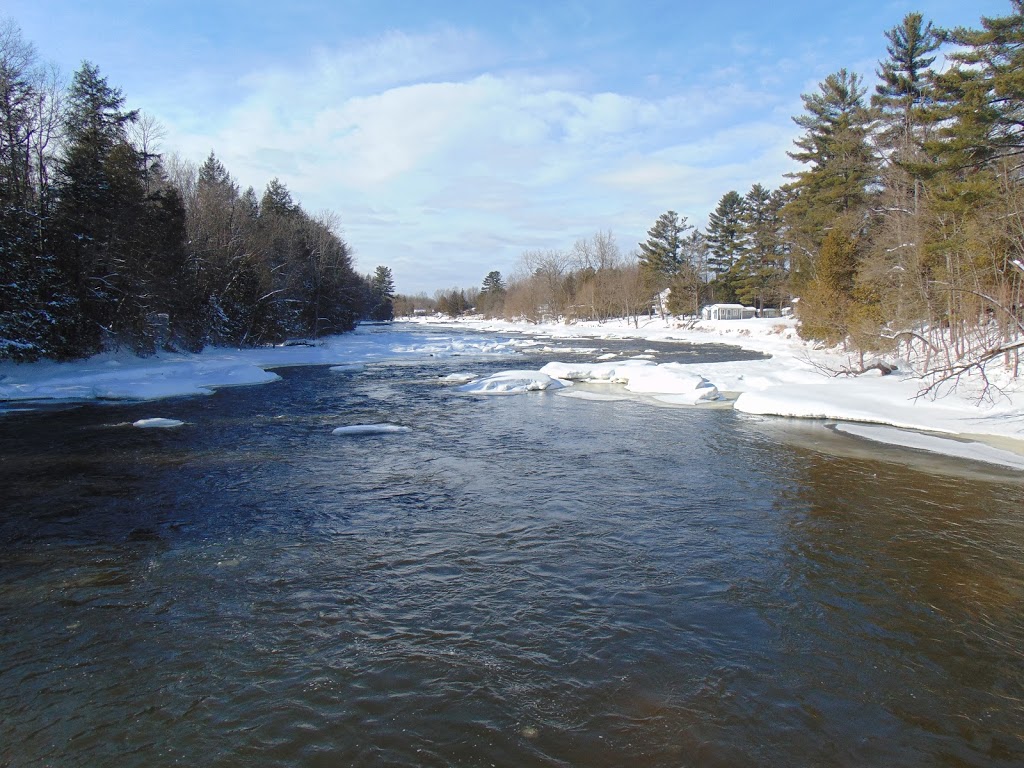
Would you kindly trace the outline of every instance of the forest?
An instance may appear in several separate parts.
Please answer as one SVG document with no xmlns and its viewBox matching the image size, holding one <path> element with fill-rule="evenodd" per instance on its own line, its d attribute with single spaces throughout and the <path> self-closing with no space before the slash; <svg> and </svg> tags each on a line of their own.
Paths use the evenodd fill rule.
<svg viewBox="0 0 1024 768">
<path fill-rule="evenodd" d="M 350 246 L 342 239 L 336 214 L 308 214 L 279 179 L 270 180 L 260 196 L 252 187 L 242 190 L 212 151 L 200 167 L 174 156 L 167 160 L 156 150 L 162 131 L 156 119 L 125 108 L 125 98 L 90 62 L 83 62 L 66 88 L 53 68 L 45 66 L 13 22 L 0 23 L 0 359 L 27 361 L 43 358 L 65 360 L 119 348 L 146 355 L 161 349 L 199 351 L 207 345 L 250 346 L 347 331 L 362 319 L 391 319 L 392 275 L 387 266 L 366 277 L 355 272 Z"/>
<path fill-rule="evenodd" d="M 999 358 L 1016 376 L 1024 337 L 1024 1 L 1013 0 L 1009 16 L 981 19 L 978 28 L 942 29 L 915 12 L 884 33 L 887 56 L 879 62 L 871 88 L 858 74 L 843 68 L 825 78 L 814 92 L 802 95 L 804 111 L 793 118 L 801 132 L 788 156 L 798 164 L 787 183 L 775 190 L 756 183 L 747 191 L 727 190 L 702 229 L 671 209 L 657 218 L 644 241 L 624 256 L 609 231 L 581 239 L 568 249 L 524 253 L 515 274 L 507 280 L 492 270 L 479 289 L 449 289 L 432 298 L 398 296 L 395 306 L 400 314 L 425 306 L 456 315 L 472 307 L 491 316 L 601 320 L 660 311 L 685 316 L 712 302 L 740 302 L 760 309 L 793 307 L 804 338 L 865 353 L 911 352 L 928 367 L 963 372 Z"/>
</svg>

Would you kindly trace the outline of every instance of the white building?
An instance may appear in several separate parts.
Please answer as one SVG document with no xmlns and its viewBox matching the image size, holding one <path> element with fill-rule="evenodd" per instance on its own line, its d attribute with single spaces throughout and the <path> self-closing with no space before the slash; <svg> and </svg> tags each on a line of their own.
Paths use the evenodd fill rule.
<svg viewBox="0 0 1024 768">
<path fill-rule="evenodd" d="M 740 304 L 714 304 L 703 307 L 701 311 L 702 319 L 707 320 L 732 320 L 747 319 L 756 317 L 756 308 L 744 306 Z"/>
</svg>

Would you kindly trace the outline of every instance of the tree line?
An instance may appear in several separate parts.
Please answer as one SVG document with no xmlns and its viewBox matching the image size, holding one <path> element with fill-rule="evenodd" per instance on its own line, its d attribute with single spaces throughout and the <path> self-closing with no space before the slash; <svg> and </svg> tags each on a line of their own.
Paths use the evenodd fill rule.
<svg viewBox="0 0 1024 768">
<path fill-rule="evenodd" d="M 391 319 L 394 287 L 389 268 L 380 266 L 372 277 L 357 274 L 334 213 L 308 214 L 279 179 L 271 179 L 260 196 L 252 187 L 243 190 L 212 151 L 200 167 L 173 156 L 167 161 L 156 149 L 162 131 L 155 121 L 125 107 L 125 98 L 90 62 L 83 62 L 66 89 L 54 69 L 42 64 L 13 21 L 0 24 L 0 360 L 71 359 L 118 347 L 145 354 L 162 348 L 197 351 L 209 344 L 239 346 L 278 342 L 290 336 L 316 336 L 350 330 L 360 318 Z"/>
<path fill-rule="evenodd" d="M 455 302 L 450 291 L 434 300 L 454 312 L 473 305 L 489 314 L 533 318 L 543 315 L 592 319 L 648 311 L 668 292 L 667 311 L 693 315 L 704 303 L 737 301 L 762 308 L 794 304 L 803 337 L 866 352 L 892 352 L 902 345 L 912 348 L 931 367 L 960 372 L 1000 357 L 1016 376 L 1024 334 L 1024 0 L 1013 0 L 1007 16 L 981 18 L 979 27 L 944 29 L 914 12 L 885 33 L 887 55 L 879 62 L 872 92 L 859 75 L 845 68 L 827 76 L 814 92 L 802 95 L 804 111 L 793 119 L 802 131 L 789 154 L 800 166 L 778 190 L 755 184 L 747 192 L 726 191 L 702 230 L 671 209 L 659 217 L 636 249 L 622 258 L 609 232 L 578 243 L 570 250 L 523 254 L 520 273 L 499 290 L 486 285 Z M 402 297 L 402 309 L 418 301 Z M 941 54 L 947 65 L 935 66 Z"/>
</svg>

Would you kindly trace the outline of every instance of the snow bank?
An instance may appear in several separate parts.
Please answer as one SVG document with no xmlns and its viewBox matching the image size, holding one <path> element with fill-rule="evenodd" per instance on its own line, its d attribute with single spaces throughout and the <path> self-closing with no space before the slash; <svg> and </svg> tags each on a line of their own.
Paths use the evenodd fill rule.
<svg viewBox="0 0 1024 768">
<path fill-rule="evenodd" d="M 163 353 L 146 358 L 123 354 L 103 354 L 84 360 L 66 363 L 44 361 L 30 364 L 0 363 L 0 402 L 127 400 L 145 401 L 178 396 L 209 395 L 218 387 L 269 383 L 279 380 L 280 376 L 266 369 L 302 365 L 332 365 L 337 373 L 360 371 L 368 362 L 454 356 L 490 356 L 515 354 L 516 350 L 512 341 L 492 337 L 437 334 L 434 339 L 395 326 L 383 328 L 358 327 L 354 332 L 322 339 L 314 344 L 245 349 L 208 348 L 199 354 Z"/>
<path fill-rule="evenodd" d="M 466 384 L 457 388 L 461 391 L 476 394 L 518 394 L 527 392 L 553 390 L 566 386 L 565 382 L 541 372 L 525 370 L 511 370 L 492 375 Z"/>
<path fill-rule="evenodd" d="M 847 377 L 830 375 L 830 371 L 856 367 L 849 355 L 837 349 L 824 349 L 800 339 L 793 318 L 685 322 L 674 319 L 642 318 L 637 328 L 625 320 L 531 325 L 471 318 L 440 323 L 484 331 L 522 334 L 524 348 L 531 337 L 549 339 L 638 339 L 729 344 L 770 355 L 770 359 L 714 363 L 654 365 L 644 360 L 615 361 L 605 354 L 595 359 L 609 361 L 590 365 L 550 363 L 540 370 L 561 379 L 597 383 L 620 383 L 632 392 L 644 392 L 663 402 L 699 402 L 700 389 L 736 394 L 735 408 L 753 414 L 879 424 L 898 428 L 1003 441 L 1010 456 L 1024 455 L 1024 381 L 1010 381 L 994 402 L 980 402 L 980 380 L 966 380 L 962 388 L 937 399 L 921 395 L 924 384 L 909 374 L 911 366 L 885 377 L 876 373 Z M 986 444 L 947 440 L 932 447 L 967 452 L 967 457 L 986 461 L 978 447 Z M 900 431 L 874 431 L 874 439 L 896 440 Z M 693 385 L 682 383 L 689 371 Z M 687 394 L 671 394 L 673 387 Z M 713 386 L 697 387 L 701 380 Z"/>
<path fill-rule="evenodd" d="M 332 432 L 333 435 L 346 436 L 357 436 L 389 434 L 411 432 L 410 427 L 386 423 L 379 423 L 377 424 L 353 425 L 335 428 Z"/>
</svg>

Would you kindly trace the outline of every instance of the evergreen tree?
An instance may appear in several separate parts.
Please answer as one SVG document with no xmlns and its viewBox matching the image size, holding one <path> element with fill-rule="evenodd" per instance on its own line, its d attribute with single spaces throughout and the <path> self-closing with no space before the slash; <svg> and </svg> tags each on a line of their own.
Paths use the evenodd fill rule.
<svg viewBox="0 0 1024 768">
<path fill-rule="evenodd" d="M 685 263 L 684 252 L 684 237 L 693 227 L 687 223 L 687 219 L 673 211 L 667 211 L 660 216 L 648 232 L 648 239 L 639 244 L 639 262 L 641 270 L 655 290 L 660 290 L 668 286 L 672 279 Z"/>
<path fill-rule="evenodd" d="M 744 212 L 744 200 L 737 191 L 731 190 L 722 197 L 715 209 L 709 216 L 706 234 L 709 252 L 708 259 L 708 268 L 716 278 L 729 272 L 742 256 L 745 248 L 743 220 Z"/>
<path fill-rule="evenodd" d="M 880 81 L 872 98 L 872 106 L 878 110 L 882 120 L 881 140 L 884 146 L 897 153 L 897 158 L 910 154 L 911 148 L 922 139 L 919 129 L 923 121 L 922 116 L 931 101 L 931 66 L 935 59 L 934 54 L 941 44 L 939 35 L 930 22 L 926 23 L 921 13 L 910 13 L 905 16 L 901 24 L 886 31 L 888 59 L 880 62 L 877 72 Z"/>
<path fill-rule="evenodd" d="M 131 333 L 136 329 L 138 318 L 123 316 L 117 311 L 128 287 L 125 283 L 127 255 L 122 248 L 132 216 L 125 213 L 140 201 L 142 189 L 131 177 L 141 171 L 141 164 L 127 141 L 126 126 L 137 118 L 137 112 L 123 110 L 124 98 L 118 89 L 112 88 L 94 65 L 84 61 L 72 80 L 64 122 L 65 152 L 59 167 L 57 222 L 61 270 L 66 281 L 69 298 L 62 321 L 66 331 L 64 348 L 58 351 L 59 355 L 76 355 L 98 351 L 104 339 L 115 341 L 122 331 Z"/>
<path fill-rule="evenodd" d="M 787 153 L 807 168 L 790 175 L 794 180 L 789 186 L 790 199 L 783 211 L 790 235 L 799 252 L 798 268 L 808 260 L 813 261 L 823 238 L 838 217 L 863 210 L 867 206 L 870 188 L 877 178 L 876 162 L 869 141 L 870 113 L 862 101 L 866 91 L 858 75 L 842 69 L 820 83 L 818 92 L 801 96 L 807 113 L 793 119 L 805 132 L 795 142 L 798 151 Z"/>
<path fill-rule="evenodd" d="M 945 34 L 946 40 L 959 48 L 948 55 L 955 66 L 934 78 L 938 105 L 933 116 L 940 126 L 938 135 L 928 148 L 939 154 L 947 168 L 979 168 L 994 157 L 1018 156 L 1024 152 L 1024 53 L 1024 0 L 1011 0 L 1012 14 L 995 18 L 981 17 L 982 29 L 957 28 Z"/>
<path fill-rule="evenodd" d="M 394 285 L 392 273 L 389 267 L 380 265 L 376 268 L 375 272 L 369 279 L 372 305 L 369 314 L 370 319 L 378 321 L 391 321 L 394 317 L 393 301 L 394 297 Z"/>
<path fill-rule="evenodd" d="M 484 278 L 481 289 L 481 293 L 496 295 L 505 292 L 505 285 L 501 275 L 500 271 L 495 270 L 488 273 Z"/>
<path fill-rule="evenodd" d="M 737 292 L 739 301 L 760 308 L 775 306 L 780 307 L 783 301 L 786 272 L 786 250 L 783 240 L 783 228 L 781 210 L 784 204 L 784 196 L 779 190 L 771 191 L 759 184 L 754 184 L 744 198 L 742 222 L 745 252 L 736 269 L 740 277 Z"/>
<path fill-rule="evenodd" d="M 804 338 L 835 344 L 845 339 L 848 333 L 851 308 L 853 302 L 854 280 L 857 270 L 857 246 L 849 232 L 842 227 L 836 226 L 829 230 L 822 244 L 814 278 L 801 296 L 798 308 L 800 320 L 799 334 Z"/>
</svg>

